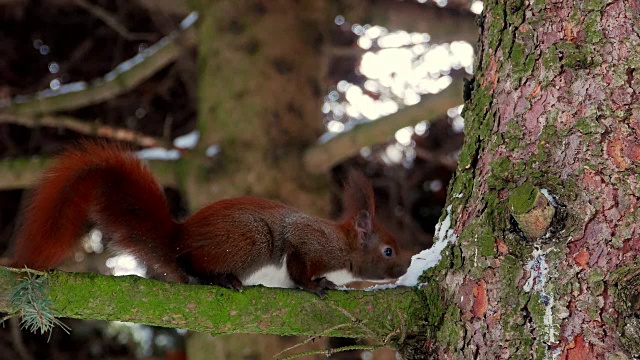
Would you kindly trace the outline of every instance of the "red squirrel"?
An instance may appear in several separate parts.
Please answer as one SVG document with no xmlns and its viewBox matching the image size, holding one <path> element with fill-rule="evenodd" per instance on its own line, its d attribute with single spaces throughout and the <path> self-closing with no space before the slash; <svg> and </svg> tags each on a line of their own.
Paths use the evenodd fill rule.
<svg viewBox="0 0 640 360">
<path fill-rule="evenodd" d="M 195 281 L 238 289 L 244 285 L 262 285 L 276 287 L 297 287 L 324 296 L 326 290 L 357 280 L 378 280 L 396 278 L 406 272 L 409 261 L 399 254 L 395 240 L 375 219 L 373 191 L 370 184 L 362 174 L 350 174 L 344 190 L 345 210 L 342 220 L 334 222 L 308 215 L 276 201 L 254 197 L 239 197 L 217 201 L 201 209 L 180 223 L 172 219 L 163 191 L 148 168 L 130 151 L 107 143 L 83 142 L 63 152 L 46 172 L 28 202 L 17 237 L 11 266 L 47 270 L 56 266 L 69 255 L 91 223 L 110 238 L 110 247 L 132 255 L 144 263 L 150 272 L 167 281 L 180 282 Z"/>
</svg>

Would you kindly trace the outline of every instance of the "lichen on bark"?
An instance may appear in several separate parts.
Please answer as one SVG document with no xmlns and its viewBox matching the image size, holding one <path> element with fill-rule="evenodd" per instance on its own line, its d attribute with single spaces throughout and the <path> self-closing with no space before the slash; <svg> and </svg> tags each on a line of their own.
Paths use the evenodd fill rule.
<svg viewBox="0 0 640 360">
<path fill-rule="evenodd" d="M 638 269 L 637 254 L 640 249 L 639 203 L 640 115 L 637 104 L 640 99 L 640 83 L 636 71 L 640 58 L 640 25 L 637 7 L 627 2 L 594 0 L 587 2 L 558 2 L 486 1 L 482 19 L 477 71 L 464 113 L 466 141 L 460 155 L 460 167 L 450 186 L 449 195 L 458 242 L 450 247 L 460 249 L 462 266 L 454 268 L 450 261 L 438 274 L 430 273 L 429 279 L 440 283 L 442 313 L 453 303 L 461 310 L 453 323 L 464 327 L 458 338 L 450 337 L 434 351 L 443 356 L 491 358 L 547 358 L 581 356 L 600 358 L 609 354 L 638 355 L 638 334 L 633 330 L 638 321 L 638 312 L 620 304 L 637 304 L 637 300 L 621 289 L 630 285 L 617 274 L 618 269 Z M 532 206 L 543 188 L 548 192 L 554 210 L 546 231 L 528 237 L 515 220 L 528 198 Z M 442 326 L 450 329 L 456 327 L 443 321 Z"/>
</svg>

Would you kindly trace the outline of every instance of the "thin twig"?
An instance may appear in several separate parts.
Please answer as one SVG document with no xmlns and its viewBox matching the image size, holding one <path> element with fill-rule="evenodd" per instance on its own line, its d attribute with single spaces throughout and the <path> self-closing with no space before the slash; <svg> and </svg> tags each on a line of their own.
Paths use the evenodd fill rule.
<svg viewBox="0 0 640 360">
<path fill-rule="evenodd" d="M 15 273 L 30 273 L 36 275 L 42 276 L 46 276 L 48 274 L 45 272 L 36 270 L 28 268 L 20 268 L 6 267 L 2 267 L 4 270 Z"/>
<path fill-rule="evenodd" d="M 377 343 L 376 345 L 354 345 L 331 349 L 313 350 L 290 355 L 278 360 L 291 360 L 299 357 L 311 355 L 324 355 L 328 357 L 336 353 L 340 352 L 358 350 L 363 350 L 374 351 L 385 346 Z"/>
<path fill-rule="evenodd" d="M 306 339 L 305 340 L 287 348 L 281 351 L 274 355 L 273 354 L 273 358 L 277 358 L 280 355 L 291 350 L 306 344 L 315 339 L 322 336 L 325 336 L 331 332 L 343 327 L 345 327 L 350 325 L 352 324 L 343 323 L 345 324 L 340 324 L 333 327 L 325 330 L 323 331 L 319 334 L 315 336 L 311 336 Z"/>
<path fill-rule="evenodd" d="M 119 34 L 124 38 L 130 41 L 153 41 L 157 38 L 155 35 L 148 33 L 139 33 L 131 32 L 116 19 L 112 14 L 100 7 L 89 3 L 84 0 L 75 0 L 75 3 L 90 13 L 104 22 L 108 26 Z"/>
<path fill-rule="evenodd" d="M 10 313 L 1 318 L 0 319 L 0 324 L 9 319 L 18 317 L 19 316 L 19 312 L 15 311 L 17 312 Z"/>
<path fill-rule="evenodd" d="M 401 336 L 399 340 L 399 343 L 401 343 L 405 341 L 407 330 L 407 322 L 405 316 L 399 311 L 397 311 L 398 314 L 401 320 L 400 325 Z"/>
<path fill-rule="evenodd" d="M 170 142 L 171 140 L 171 130 L 173 122 L 173 118 L 172 114 L 168 114 L 165 119 L 165 121 L 163 127 L 163 133 L 162 138 L 166 141 Z"/>
<path fill-rule="evenodd" d="M 402 313 L 398 311 L 398 314 L 401 320 L 400 327 L 401 328 L 395 330 L 390 333 L 385 337 L 384 344 L 388 344 L 393 336 L 399 333 L 400 334 L 400 338 L 398 342 L 398 343 L 402 343 L 406 337 L 406 327 L 405 318 L 402 314 Z"/>
<path fill-rule="evenodd" d="M 149 136 L 143 134 L 130 129 L 115 127 L 82 120 L 68 116 L 52 116 L 48 115 L 37 117 L 7 113 L 0 113 L 0 123 L 8 123 L 17 124 L 33 128 L 42 126 L 68 129 L 82 134 L 102 137 L 112 139 L 118 141 L 130 142 L 145 147 L 170 147 L 170 141 L 159 139 Z"/>
<path fill-rule="evenodd" d="M 329 307 L 330 306 L 336 309 L 341 312 L 351 320 L 353 324 L 356 324 L 367 332 L 371 337 L 375 337 L 375 333 L 365 325 L 365 322 L 360 320 L 356 318 L 346 310 L 336 305 L 329 303 Z"/>
</svg>

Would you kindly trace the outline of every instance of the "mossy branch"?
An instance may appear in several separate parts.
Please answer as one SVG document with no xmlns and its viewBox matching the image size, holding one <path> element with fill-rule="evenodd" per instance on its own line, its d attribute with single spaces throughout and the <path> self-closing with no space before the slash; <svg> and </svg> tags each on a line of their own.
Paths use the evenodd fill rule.
<svg viewBox="0 0 640 360">
<path fill-rule="evenodd" d="M 382 142 L 392 137 L 397 130 L 407 126 L 412 126 L 422 121 L 432 121 L 445 114 L 447 110 L 463 103 L 462 94 L 462 84 L 456 81 L 446 89 L 440 93 L 426 97 L 426 99 L 415 105 L 403 109 L 393 114 L 368 123 L 360 124 L 350 131 L 341 134 L 324 143 L 309 148 L 304 155 L 304 166 L 310 173 L 325 173 L 332 165 L 351 156 L 363 147 Z"/>
<path fill-rule="evenodd" d="M 46 274 L 49 286 L 48 294 L 52 303 L 51 307 L 60 317 L 132 322 L 167 327 L 187 329 L 216 335 L 236 333 L 253 333 L 287 335 L 310 335 L 375 338 L 380 341 L 399 339 L 403 330 L 411 327 L 408 318 L 398 314 L 411 314 L 418 303 L 415 289 L 401 288 L 378 291 L 330 291 L 328 296 L 323 299 L 301 290 L 248 287 L 239 292 L 217 287 L 166 283 L 133 276 L 114 277 L 88 273 L 69 273 L 54 271 Z M 17 310 L 8 299 L 14 282 L 10 276 L 1 276 L 0 281 L 0 312 L 12 313 Z"/>
<path fill-rule="evenodd" d="M 48 277 L 29 271 L 25 271 L 20 275 L 24 275 L 20 280 L 15 282 L 11 289 L 11 294 L 9 298 L 9 303 L 14 315 L 20 314 L 22 319 L 21 326 L 34 333 L 40 331 L 41 334 L 50 333 L 54 327 L 59 327 L 68 333 L 70 329 L 56 317 L 57 313 L 52 308 L 53 303 L 47 293 L 49 288 Z M 4 273 L 10 282 L 13 278 L 9 273 Z"/>
</svg>

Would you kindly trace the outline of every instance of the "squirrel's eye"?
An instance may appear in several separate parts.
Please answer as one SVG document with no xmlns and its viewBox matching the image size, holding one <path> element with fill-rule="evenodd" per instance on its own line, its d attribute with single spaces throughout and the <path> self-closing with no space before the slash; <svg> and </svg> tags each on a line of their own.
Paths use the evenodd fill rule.
<svg viewBox="0 0 640 360">
<path fill-rule="evenodd" d="M 383 254 L 387 257 L 391 257 L 393 254 L 393 249 L 389 247 L 385 247 L 383 251 Z"/>
</svg>

